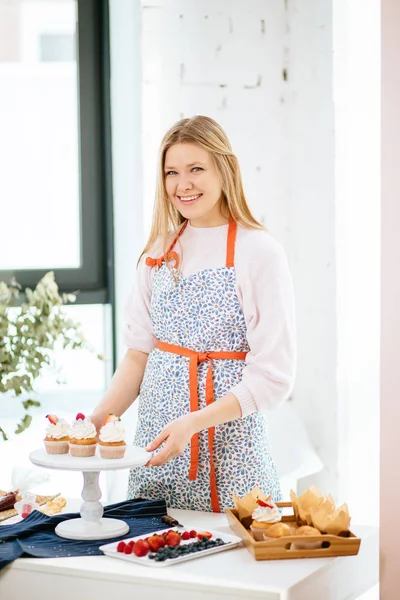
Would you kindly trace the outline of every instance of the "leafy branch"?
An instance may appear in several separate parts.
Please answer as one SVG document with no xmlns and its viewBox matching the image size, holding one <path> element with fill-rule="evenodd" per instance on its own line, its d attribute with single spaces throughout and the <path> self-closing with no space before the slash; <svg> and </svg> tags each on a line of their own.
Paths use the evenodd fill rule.
<svg viewBox="0 0 400 600">
<path fill-rule="evenodd" d="M 60 296 L 53 272 L 49 272 L 39 282 L 34 290 L 26 287 L 25 292 L 26 302 L 16 309 L 22 288 L 13 277 L 8 286 L 5 282 L 0 282 L 0 394 L 17 398 L 23 396 L 22 405 L 26 413 L 16 428 L 15 433 L 20 433 L 30 426 L 33 417 L 28 413 L 30 408 L 40 406 L 40 402 L 27 397 L 34 391 L 35 381 L 46 367 L 51 366 L 51 353 L 59 343 L 65 349 L 87 349 L 93 352 L 83 334 L 80 324 L 75 322 L 63 312 L 62 306 L 76 301 L 76 294 L 64 294 Z M 0 435 L 5 441 L 8 435 L 0 426 Z"/>
</svg>

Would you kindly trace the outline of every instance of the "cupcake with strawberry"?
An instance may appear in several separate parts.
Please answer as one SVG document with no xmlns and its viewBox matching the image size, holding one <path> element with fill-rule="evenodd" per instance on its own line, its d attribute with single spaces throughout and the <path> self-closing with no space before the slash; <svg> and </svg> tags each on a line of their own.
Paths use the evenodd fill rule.
<svg viewBox="0 0 400 600">
<path fill-rule="evenodd" d="M 251 529 L 253 536 L 256 541 L 264 540 L 264 535 L 271 526 L 281 521 L 281 512 L 275 503 L 269 498 L 265 501 L 259 498 L 257 501 L 257 505 L 252 514 L 252 520 Z"/>
<path fill-rule="evenodd" d="M 101 428 L 99 434 L 99 448 L 101 457 L 105 459 L 112 459 L 123 458 L 126 450 L 125 431 L 121 423 L 120 417 L 110 414 L 106 418 L 104 424 Z"/>
<path fill-rule="evenodd" d="M 71 456 L 80 457 L 90 457 L 95 455 L 97 443 L 97 434 L 96 429 L 91 420 L 82 413 L 78 413 L 75 420 L 72 424 L 69 433 L 70 438 L 69 443 L 69 449 Z"/>
<path fill-rule="evenodd" d="M 48 425 L 46 431 L 46 436 L 44 439 L 44 443 L 47 453 L 52 454 L 66 454 L 69 450 L 69 424 L 63 419 L 53 414 L 45 415 L 48 420 Z"/>
</svg>

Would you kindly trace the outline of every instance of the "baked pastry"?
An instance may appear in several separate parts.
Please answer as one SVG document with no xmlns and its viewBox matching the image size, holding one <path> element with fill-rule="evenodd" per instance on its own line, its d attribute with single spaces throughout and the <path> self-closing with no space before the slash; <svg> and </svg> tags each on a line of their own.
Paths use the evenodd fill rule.
<svg viewBox="0 0 400 600">
<path fill-rule="evenodd" d="M 250 527 L 255 540 L 260 541 L 264 539 L 265 532 L 271 528 L 271 526 L 281 521 L 281 514 L 276 504 L 272 500 L 268 500 L 268 502 L 258 499 L 257 503 L 257 507 L 253 510 L 252 517 L 253 520 Z"/>
<path fill-rule="evenodd" d="M 6 493 L 5 494 L 0 496 L 0 511 L 7 510 L 14 508 L 14 506 L 17 500 L 17 496 L 18 490 L 15 491 Z"/>
<path fill-rule="evenodd" d="M 293 529 L 286 523 L 279 522 L 273 525 L 267 529 L 264 533 L 264 540 L 270 539 L 274 539 L 283 537 L 292 536 L 293 534 Z"/>
<path fill-rule="evenodd" d="M 63 419 L 58 418 L 58 416 L 53 414 L 49 414 L 45 416 L 48 419 L 49 423 L 46 430 L 46 436 L 44 439 L 44 443 L 47 453 L 52 454 L 67 454 L 69 450 L 69 424 Z"/>
<path fill-rule="evenodd" d="M 124 439 L 125 435 L 125 431 L 121 423 L 120 417 L 112 414 L 109 414 L 99 432 L 99 448 L 101 457 L 105 459 L 114 459 L 123 458 L 126 448 L 126 443 Z"/>
<path fill-rule="evenodd" d="M 95 455 L 97 443 L 97 433 L 94 425 L 89 418 L 82 413 L 78 413 L 75 420 L 72 425 L 69 432 L 69 449 L 71 456 L 80 457 L 90 457 Z"/>
<path fill-rule="evenodd" d="M 305 525 L 307 526 L 302 526 L 297 528 L 294 533 L 295 535 L 308 536 L 320 536 L 321 532 L 317 529 L 313 527 L 309 526 Z"/>
</svg>

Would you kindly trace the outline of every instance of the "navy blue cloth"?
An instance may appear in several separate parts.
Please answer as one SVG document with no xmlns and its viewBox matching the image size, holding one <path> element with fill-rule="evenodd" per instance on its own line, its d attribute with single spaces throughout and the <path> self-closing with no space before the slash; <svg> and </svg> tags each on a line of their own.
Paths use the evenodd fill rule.
<svg viewBox="0 0 400 600">
<path fill-rule="evenodd" d="M 55 534 L 54 529 L 60 522 L 81 516 L 77 513 L 62 514 L 49 517 L 38 511 L 34 511 L 22 521 L 11 525 L 4 525 L 0 527 L 0 570 L 15 559 L 23 557 L 51 558 L 73 556 L 102 555 L 99 546 L 106 543 L 111 543 L 119 539 L 123 539 L 146 534 L 156 530 L 169 528 L 160 518 L 168 513 L 165 500 L 148 500 L 137 498 L 104 507 L 104 517 L 121 519 L 131 528 L 127 534 L 114 539 L 81 541 L 64 539 Z"/>
</svg>

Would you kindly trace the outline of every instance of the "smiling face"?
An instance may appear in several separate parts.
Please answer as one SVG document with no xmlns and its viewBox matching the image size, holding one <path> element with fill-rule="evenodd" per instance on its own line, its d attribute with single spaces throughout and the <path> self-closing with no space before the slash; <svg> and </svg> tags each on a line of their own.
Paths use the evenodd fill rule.
<svg viewBox="0 0 400 600">
<path fill-rule="evenodd" d="M 197 227 L 211 227 L 224 224 L 229 221 L 221 214 L 222 192 L 219 176 L 212 158 L 211 154 L 199 145 L 192 143 L 178 143 L 171 146 L 166 152 L 164 169 L 165 185 L 168 198 L 185 219 L 189 219 L 192 226 Z"/>
</svg>

